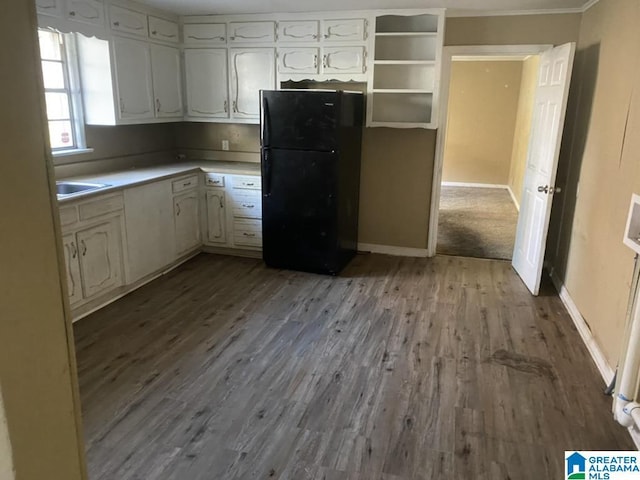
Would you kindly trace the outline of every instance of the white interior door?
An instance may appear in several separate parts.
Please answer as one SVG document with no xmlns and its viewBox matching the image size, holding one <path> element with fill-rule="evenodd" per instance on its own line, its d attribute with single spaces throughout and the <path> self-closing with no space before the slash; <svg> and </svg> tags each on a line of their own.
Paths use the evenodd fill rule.
<svg viewBox="0 0 640 480">
<path fill-rule="evenodd" d="M 575 43 L 569 43 L 541 53 L 529 149 L 512 263 L 514 268 L 534 295 L 538 294 L 541 278 L 553 195 L 555 191 L 555 180 L 565 115 L 575 49 Z"/>
</svg>

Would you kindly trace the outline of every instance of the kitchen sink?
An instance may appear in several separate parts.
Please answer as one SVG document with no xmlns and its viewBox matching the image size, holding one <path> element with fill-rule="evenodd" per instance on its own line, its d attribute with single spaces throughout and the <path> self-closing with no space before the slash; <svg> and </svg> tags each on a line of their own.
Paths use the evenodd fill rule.
<svg viewBox="0 0 640 480">
<path fill-rule="evenodd" d="M 105 184 L 94 183 L 74 182 L 57 182 L 56 184 L 58 197 L 63 197 L 76 194 L 87 192 L 93 190 L 104 188 L 111 185 Z"/>
</svg>

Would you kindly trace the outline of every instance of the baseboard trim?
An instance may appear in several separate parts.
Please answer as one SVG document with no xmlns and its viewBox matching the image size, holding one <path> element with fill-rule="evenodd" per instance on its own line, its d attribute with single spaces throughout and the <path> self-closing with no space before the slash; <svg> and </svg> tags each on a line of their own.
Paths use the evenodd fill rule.
<svg viewBox="0 0 640 480">
<path fill-rule="evenodd" d="M 499 184 L 493 184 L 477 183 L 455 182 L 444 182 L 444 181 L 440 184 L 443 186 L 461 187 L 478 188 L 490 188 L 509 189 L 509 185 Z"/>
<path fill-rule="evenodd" d="M 518 200 L 517 200 L 515 195 L 510 186 L 507 186 L 507 189 L 517 210 L 519 213 L 520 209 L 520 206 Z"/>
<path fill-rule="evenodd" d="M 570 316 L 600 373 L 606 385 L 609 385 L 613 378 L 615 371 L 609 364 L 607 360 L 580 311 L 564 285 L 553 271 L 551 277 L 553 283 L 559 293 L 559 297 L 565 306 Z"/>
<path fill-rule="evenodd" d="M 364 243 L 358 243 L 358 252 L 366 252 L 384 254 L 396 256 L 417 257 L 421 258 L 428 257 L 428 253 L 427 249 L 383 245 Z"/>
</svg>

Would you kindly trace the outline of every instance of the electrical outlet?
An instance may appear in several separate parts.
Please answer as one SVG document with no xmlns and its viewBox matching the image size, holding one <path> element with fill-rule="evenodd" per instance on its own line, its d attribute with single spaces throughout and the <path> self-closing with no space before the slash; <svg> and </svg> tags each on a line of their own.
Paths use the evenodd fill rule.
<svg viewBox="0 0 640 480">
<path fill-rule="evenodd" d="M 228 151 L 229 149 L 229 141 L 227 140 L 222 140 L 222 150 L 224 151 Z"/>
</svg>

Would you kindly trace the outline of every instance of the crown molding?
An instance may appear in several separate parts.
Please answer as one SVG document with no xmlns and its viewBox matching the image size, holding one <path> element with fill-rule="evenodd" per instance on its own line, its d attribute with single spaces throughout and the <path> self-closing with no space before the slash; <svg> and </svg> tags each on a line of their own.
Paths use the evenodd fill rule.
<svg viewBox="0 0 640 480">
<path fill-rule="evenodd" d="M 582 7 L 582 11 L 583 13 L 585 12 L 599 2 L 599 0 L 590 0 Z"/>
<path fill-rule="evenodd" d="M 585 11 L 583 6 L 579 8 L 551 9 L 529 10 L 483 10 L 461 9 L 447 9 L 446 14 L 447 18 L 462 17 L 473 17 L 496 16 L 512 16 L 535 15 L 562 14 L 571 14 L 582 13 Z"/>
</svg>

